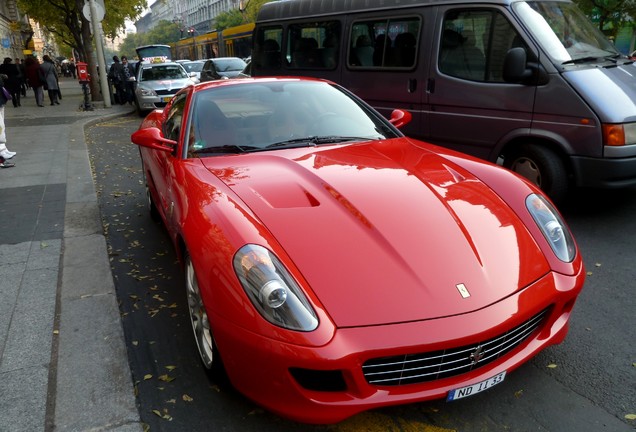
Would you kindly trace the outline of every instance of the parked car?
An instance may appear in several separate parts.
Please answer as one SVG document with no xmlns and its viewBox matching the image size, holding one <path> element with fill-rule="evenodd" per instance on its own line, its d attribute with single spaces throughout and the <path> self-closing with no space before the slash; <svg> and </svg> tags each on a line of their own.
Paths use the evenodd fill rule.
<svg viewBox="0 0 636 432">
<path fill-rule="evenodd" d="M 437 398 L 460 399 L 492 387 L 541 350 L 565 339 L 572 310 L 585 278 L 584 265 L 570 231 L 548 199 L 536 186 L 514 173 L 496 165 L 409 138 L 397 131 L 412 118 L 407 111 L 394 109 L 390 122 L 346 89 L 328 81 L 300 78 L 248 78 L 204 83 L 182 89 L 164 109 L 151 112 L 130 139 L 139 146 L 151 215 L 163 222 L 185 268 L 184 284 L 193 332 L 203 365 L 218 374 L 225 373 L 236 389 L 269 410 L 300 422 L 334 423 L 366 409 Z"/>
<path fill-rule="evenodd" d="M 190 75 L 191 77 L 195 78 L 200 81 L 200 77 L 202 69 L 206 61 L 201 60 L 197 60 L 193 61 L 182 62 L 181 64 Z"/>
<path fill-rule="evenodd" d="M 180 63 L 172 62 L 150 63 L 142 62 L 139 67 L 136 78 L 137 84 L 135 88 L 135 103 L 137 112 L 141 116 L 152 110 L 165 107 L 169 100 L 181 89 L 187 86 L 195 84 L 195 82 L 188 74 Z"/>
<path fill-rule="evenodd" d="M 246 66 L 246 62 L 240 58 L 234 57 L 220 57 L 218 58 L 208 59 L 205 63 L 201 71 L 200 78 L 200 82 L 229 78 L 236 78 Z"/>
</svg>

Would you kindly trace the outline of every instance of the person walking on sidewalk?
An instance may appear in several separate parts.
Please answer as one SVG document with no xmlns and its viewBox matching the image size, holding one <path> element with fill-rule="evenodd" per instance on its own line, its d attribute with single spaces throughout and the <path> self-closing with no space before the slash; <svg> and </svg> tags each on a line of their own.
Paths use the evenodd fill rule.
<svg viewBox="0 0 636 432">
<path fill-rule="evenodd" d="M 27 81 L 30 86 L 34 92 L 36 103 L 39 107 L 44 107 L 43 101 L 44 97 L 43 92 L 43 85 L 44 81 L 42 75 L 39 62 L 35 57 L 30 56 L 25 59 L 25 66 Z"/>
<path fill-rule="evenodd" d="M 132 105 L 134 98 L 134 85 L 135 87 L 134 68 L 130 64 L 126 56 L 121 56 L 122 70 L 122 76 L 123 80 L 122 84 L 123 92 L 123 98 L 121 98 L 120 102 L 121 106 L 127 102 Z"/>
<path fill-rule="evenodd" d="M 4 110 L 5 106 L 9 99 L 5 97 L 4 92 L 0 91 L 0 168 L 8 168 L 15 165 L 6 160 L 13 158 L 17 153 L 9 151 L 6 145 L 6 132 L 4 116 L 5 111 Z M 4 87 L 7 76 L 0 73 L 0 86 Z"/>
<path fill-rule="evenodd" d="M 5 81 L 5 88 L 11 93 L 13 106 L 17 108 L 17 107 L 21 106 L 20 100 L 21 92 L 20 85 L 21 81 L 21 77 L 20 72 L 18 66 L 12 63 L 12 57 L 6 57 L 3 62 L 0 66 L 0 74 L 4 74 L 8 77 Z"/>
<path fill-rule="evenodd" d="M 112 58 L 114 62 L 111 66 L 108 72 L 108 77 L 115 89 L 114 99 L 115 103 L 121 104 L 125 103 L 124 96 L 125 89 L 124 88 L 124 76 L 123 67 L 118 56 L 114 55 Z"/>
<path fill-rule="evenodd" d="M 58 76 L 57 72 L 56 67 L 52 60 L 48 55 L 43 55 L 43 62 L 40 66 L 41 71 L 42 70 L 51 105 L 59 105 L 58 97 L 59 93 Z"/>
<path fill-rule="evenodd" d="M 22 97 L 26 97 L 26 92 L 27 88 L 26 81 L 26 74 L 25 67 L 21 59 L 16 57 L 15 62 L 16 66 L 17 66 L 20 73 L 20 92 Z"/>
</svg>

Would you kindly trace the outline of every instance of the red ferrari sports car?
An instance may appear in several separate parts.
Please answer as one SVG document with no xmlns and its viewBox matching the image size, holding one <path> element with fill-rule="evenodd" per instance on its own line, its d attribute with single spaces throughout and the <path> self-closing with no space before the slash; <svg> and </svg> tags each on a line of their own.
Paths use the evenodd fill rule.
<svg viewBox="0 0 636 432">
<path fill-rule="evenodd" d="M 328 81 L 297 78 L 264 78 L 215 81 L 185 88 L 163 109 L 151 112 L 131 138 L 139 146 L 151 214 L 163 221 L 185 268 L 185 286 L 194 336 L 205 367 L 225 373 L 234 387 L 260 405 L 280 415 L 307 423 L 333 423 L 370 408 L 441 398 L 453 400 L 476 394 L 503 381 L 507 374 L 550 345 L 563 341 L 571 313 L 585 278 L 584 266 L 570 231 L 548 199 L 532 184 L 502 168 L 449 150 L 404 137 L 396 128 L 410 121 L 410 113 L 397 109 L 388 121 L 346 89 Z"/>
</svg>

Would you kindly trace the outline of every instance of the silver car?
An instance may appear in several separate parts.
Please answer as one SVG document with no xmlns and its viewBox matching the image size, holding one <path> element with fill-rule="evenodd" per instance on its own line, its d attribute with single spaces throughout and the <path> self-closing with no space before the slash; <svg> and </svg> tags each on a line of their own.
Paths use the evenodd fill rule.
<svg viewBox="0 0 636 432">
<path fill-rule="evenodd" d="M 166 62 L 162 63 L 142 63 L 137 73 L 137 84 L 135 90 L 135 102 L 137 111 L 140 116 L 144 116 L 148 112 L 158 108 L 163 108 L 167 103 L 178 91 L 186 86 L 195 84 L 195 82 L 185 70 L 182 65 L 176 62 Z"/>
</svg>

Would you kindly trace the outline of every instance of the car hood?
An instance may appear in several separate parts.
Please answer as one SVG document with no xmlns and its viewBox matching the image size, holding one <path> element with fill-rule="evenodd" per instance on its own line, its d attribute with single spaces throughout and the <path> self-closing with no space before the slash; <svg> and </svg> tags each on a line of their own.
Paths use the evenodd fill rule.
<svg viewBox="0 0 636 432">
<path fill-rule="evenodd" d="M 143 81 L 139 84 L 145 87 L 157 91 L 165 90 L 170 91 L 174 90 L 176 91 L 195 83 L 189 78 L 183 78 L 181 79 L 168 79 L 147 81 Z"/>
<path fill-rule="evenodd" d="M 636 63 L 627 63 L 618 66 L 606 67 L 582 68 L 578 70 L 570 70 L 562 74 L 565 78 L 594 110 L 602 122 L 613 123 L 636 122 L 636 79 Z"/>
<path fill-rule="evenodd" d="M 227 158 L 206 158 L 202 162 L 243 200 L 273 235 L 303 275 L 338 327 L 376 325 L 429 319 L 466 313 L 483 308 L 506 297 L 528 285 L 549 271 L 546 259 L 518 216 L 486 185 L 463 168 L 430 151 L 424 150 L 406 138 L 323 149 L 288 150 L 232 157 L 232 170 L 221 169 L 221 162 L 227 168 Z"/>
</svg>

